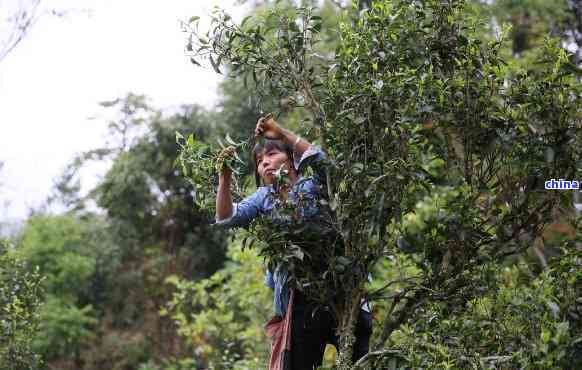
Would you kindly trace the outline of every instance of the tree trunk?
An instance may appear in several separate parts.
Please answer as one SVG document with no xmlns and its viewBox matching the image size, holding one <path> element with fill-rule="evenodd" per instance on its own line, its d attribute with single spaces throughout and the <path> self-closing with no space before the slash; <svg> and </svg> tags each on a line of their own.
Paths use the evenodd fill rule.
<svg viewBox="0 0 582 370">
<path fill-rule="evenodd" d="M 336 362 L 337 370 L 348 370 L 353 368 L 353 363 L 352 359 L 354 350 L 354 345 L 356 341 L 355 330 L 361 303 L 361 294 L 359 289 L 352 289 L 353 294 L 345 297 L 343 310 L 339 319 L 339 325 L 338 329 L 339 341 L 338 356 Z"/>
</svg>

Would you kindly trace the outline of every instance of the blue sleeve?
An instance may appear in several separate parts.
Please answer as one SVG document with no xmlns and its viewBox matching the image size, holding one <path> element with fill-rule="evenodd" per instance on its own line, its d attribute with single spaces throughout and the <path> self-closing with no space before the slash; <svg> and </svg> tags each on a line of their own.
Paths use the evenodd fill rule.
<svg viewBox="0 0 582 370">
<path fill-rule="evenodd" d="M 267 193 L 265 188 L 260 188 L 250 196 L 244 199 L 239 203 L 233 203 L 233 214 L 228 218 L 221 220 L 215 219 L 215 225 L 227 227 L 245 227 L 249 225 L 252 220 L 262 214 L 265 197 Z"/>
<path fill-rule="evenodd" d="M 302 174 L 307 167 L 311 167 L 313 171 L 313 176 L 316 181 L 320 183 L 325 183 L 326 176 L 324 164 L 327 157 L 323 151 L 318 147 L 313 145 L 309 145 L 311 146 L 304 152 L 300 158 L 294 158 L 294 165 L 296 170 L 298 174 Z"/>
<path fill-rule="evenodd" d="M 273 274 L 268 268 L 265 274 L 265 283 L 269 288 L 274 289 L 275 285 Z"/>
</svg>

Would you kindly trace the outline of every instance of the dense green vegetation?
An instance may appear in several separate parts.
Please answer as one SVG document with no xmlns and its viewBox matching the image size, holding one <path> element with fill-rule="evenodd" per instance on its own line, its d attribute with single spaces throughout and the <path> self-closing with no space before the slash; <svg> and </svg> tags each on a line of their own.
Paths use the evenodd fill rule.
<svg viewBox="0 0 582 370">
<path fill-rule="evenodd" d="M 41 277 L 37 269 L 28 270 L 24 262 L 9 253 L 12 247 L 7 240 L 0 239 L 0 367 L 6 369 L 33 369 L 40 365 L 40 356 L 34 351 L 32 342 L 38 332 L 39 316 L 38 312 L 42 299 Z"/>
<path fill-rule="evenodd" d="M 582 224 L 572 206 L 572 192 L 544 190 L 546 178 L 582 179 L 582 113 L 579 56 L 567 53 L 560 41 L 575 47 L 582 27 L 580 2 L 508 1 L 487 2 L 386 0 L 355 2 L 305 2 L 301 8 L 286 2 L 264 2 L 239 24 L 217 10 L 210 30 L 195 30 L 196 17 L 191 18 L 193 63 L 204 63 L 227 76 L 221 87 L 221 104 L 212 112 L 192 104 L 168 113 L 151 108 L 145 96 L 131 94 L 102 104 L 114 115 L 107 144 L 80 154 L 60 177 L 51 200 L 68 207 L 61 215 L 34 213 L 13 241 L 2 241 L 0 260 L 0 367 L 10 369 L 259 369 L 267 362 L 269 346 L 262 327 L 272 314 L 272 294 L 262 281 L 265 265 L 279 260 L 289 263 L 298 287 L 324 302 L 338 288 L 345 298 L 333 308 L 341 319 L 341 355 L 327 351 L 325 367 L 354 368 L 350 361 L 354 309 L 364 295 L 372 299 L 375 323 L 371 354 L 357 364 L 363 368 L 576 368 L 582 366 Z M 239 197 L 253 191 L 254 178 L 249 174 L 248 143 L 258 116 L 273 110 L 279 121 L 325 149 L 329 155 L 327 199 L 320 199 L 342 241 L 318 257 L 326 269 L 314 269 L 314 255 L 291 229 L 262 220 L 231 234 L 210 226 L 218 138 L 224 145 L 239 144 L 239 160 L 226 164 L 237 168 Z M 92 160 L 111 164 L 105 176 L 88 195 L 79 194 L 78 171 Z"/>
<path fill-rule="evenodd" d="M 379 349 L 359 363 L 382 367 L 396 359 L 404 366 L 480 367 L 492 360 L 493 366 L 536 367 L 571 366 L 580 362 L 578 318 L 565 314 L 577 301 L 566 299 L 554 326 L 520 330 L 527 353 L 522 356 L 509 338 L 506 346 L 486 346 L 486 334 L 461 342 L 474 327 L 445 326 L 460 320 L 477 305 L 486 307 L 491 301 L 500 303 L 502 313 L 517 307 L 505 299 L 500 276 L 506 264 L 514 263 L 543 236 L 544 229 L 558 214 L 568 218 L 569 195 L 545 190 L 540 180 L 560 177 L 577 178 L 580 173 L 580 87 L 575 59 L 561 48 L 558 40 L 546 39 L 530 57 L 535 70 L 523 63 L 504 62 L 504 33 L 482 37 L 488 26 L 472 15 L 479 10 L 460 1 L 375 1 L 355 19 L 348 11 L 340 22 L 333 54 L 319 47 L 322 18 L 309 6 L 295 8 L 277 5 L 237 25 L 227 14 L 217 10 L 208 33 L 197 30 L 197 19 L 192 20 L 193 63 L 205 60 L 217 71 L 229 67 L 233 76 L 252 76 L 257 95 L 295 101 L 307 117 L 305 124 L 313 130 L 312 138 L 325 148 L 330 158 L 327 170 L 327 186 L 319 206 L 330 211 L 324 227 L 315 230 L 309 225 L 258 220 L 251 225 L 250 237 L 269 264 L 283 264 L 292 273 L 294 286 L 323 303 L 339 296 L 331 305 L 340 322 L 340 354 L 335 362 L 338 369 L 350 369 L 356 315 L 362 297 L 368 296 L 368 274 L 380 264 L 391 269 L 389 261 L 406 261 L 409 267 L 394 280 L 386 280 L 370 295 L 388 306 L 380 315 L 381 331 L 374 346 Z M 559 326 L 558 354 L 545 347 L 540 358 L 539 331 L 545 344 L 554 329 Z M 181 162 L 197 169 L 202 162 L 192 150 L 193 142 L 182 152 L 190 154 Z M 573 242 L 557 258 L 570 261 L 569 271 L 575 271 L 580 261 L 565 257 L 575 250 Z M 575 298 L 580 281 L 576 278 L 553 292 L 567 288 Z M 315 231 L 328 247 L 315 249 L 309 231 Z M 524 298 L 541 305 L 540 293 L 535 289 Z M 425 352 L 417 353 L 419 337 L 426 338 Z M 516 48 L 513 34 L 513 55 L 520 56 L 526 46 Z M 327 240 L 328 231 L 339 236 L 339 241 Z M 530 312 L 528 319 L 537 314 L 546 317 L 546 310 Z M 278 213 L 287 211 L 283 198 Z M 459 338 L 460 344 L 449 339 L 451 335 Z M 207 184 L 194 176 L 194 183 Z"/>
</svg>

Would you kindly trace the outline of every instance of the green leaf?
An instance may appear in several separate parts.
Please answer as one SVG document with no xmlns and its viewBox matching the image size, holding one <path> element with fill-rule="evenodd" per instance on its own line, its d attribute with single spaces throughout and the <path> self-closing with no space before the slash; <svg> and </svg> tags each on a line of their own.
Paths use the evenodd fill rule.
<svg viewBox="0 0 582 370">
<path fill-rule="evenodd" d="M 181 144 L 181 140 L 184 140 L 184 137 L 180 132 L 176 131 L 175 134 L 176 143 L 179 144 Z"/>
<path fill-rule="evenodd" d="M 313 32 L 318 33 L 321 31 L 322 27 L 322 23 L 314 23 L 314 25 L 310 28 Z"/>
<path fill-rule="evenodd" d="M 216 62 L 215 61 L 211 54 L 209 57 L 209 59 L 211 64 L 216 73 L 221 74 L 222 74 L 219 68 L 219 64 Z"/>
<path fill-rule="evenodd" d="M 234 156 L 239 163 L 244 165 L 245 164 L 244 160 L 243 162 L 236 151 L 232 154 L 234 154 Z M 235 170 L 232 171 L 236 172 Z"/>
<path fill-rule="evenodd" d="M 364 167 L 363 163 L 357 162 L 352 165 L 352 173 L 356 175 L 359 174 L 363 171 Z"/>
<path fill-rule="evenodd" d="M 233 139 L 232 139 L 228 133 L 227 133 L 225 138 L 227 142 L 228 143 L 232 145 L 233 146 L 237 146 L 237 142 L 236 144 Z"/>
<path fill-rule="evenodd" d="M 551 337 L 551 333 L 550 331 L 546 329 L 542 329 L 541 335 L 540 335 L 543 342 L 544 343 L 548 343 Z"/>
<path fill-rule="evenodd" d="M 242 21 L 240 25 L 241 28 L 243 28 L 247 21 L 253 17 L 250 15 L 248 16 L 246 16 Z"/>
<path fill-rule="evenodd" d="M 220 138 L 217 138 L 217 141 L 220 147 L 223 149 L 225 148 L 225 146 Z"/>
</svg>

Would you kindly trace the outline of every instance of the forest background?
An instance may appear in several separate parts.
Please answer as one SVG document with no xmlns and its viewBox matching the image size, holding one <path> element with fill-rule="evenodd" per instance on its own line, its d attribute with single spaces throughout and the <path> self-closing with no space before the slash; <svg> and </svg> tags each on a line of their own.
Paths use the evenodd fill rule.
<svg viewBox="0 0 582 370">
<path fill-rule="evenodd" d="M 197 194 L 176 165 L 178 150 L 176 132 L 213 144 L 228 133 L 234 142 L 246 140 L 262 112 L 275 111 L 284 125 L 317 142 L 319 137 L 294 99 L 266 97 L 256 92 L 255 75 L 247 74 L 225 79 L 220 88 L 221 104 L 213 111 L 194 104 L 170 113 L 153 108 L 138 91 L 101 104 L 119 117 L 109 123 L 111 143 L 79 153 L 59 179 L 49 202 L 58 202 L 68 210 L 57 215 L 34 209 L 20 233 L 2 241 L 0 298 L 1 312 L 0 363 L 2 368 L 102 369 L 151 369 L 262 368 L 268 356 L 268 344 L 261 327 L 272 314 L 271 293 L 263 283 L 264 264 L 256 249 L 244 249 L 241 234 L 228 235 L 208 226 L 209 214 L 196 205 Z M 403 304 L 409 277 L 414 275 L 414 244 L 422 244 L 432 222 L 449 222 L 439 212 L 455 194 L 434 188 L 434 198 L 419 199 L 407 220 L 406 237 L 374 267 L 371 293 L 394 281 L 390 289 L 374 303 L 375 331 L 373 342 L 375 368 L 405 367 L 458 368 L 470 363 L 493 368 L 573 368 L 582 361 L 581 306 L 579 266 L 580 230 L 574 205 L 582 202 L 574 192 L 566 192 L 538 237 L 520 240 L 526 246 L 497 264 L 491 289 L 463 303 L 461 311 L 437 305 L 414 307 L 415 315 L 395 321 L 393 313 L 409 307 Z M 478 34 L 484 44 L 498 39 L 505 22 L 512 26 L 499 52 L 510 71 L 528 70 L 532 75 L 545 67 L 536 61 L 548 51 L 547 35 L 559 39 L 559 45 L 573 52 L 563 64 L 574 71 L 581 58 L 582 3 L 574 1 L 499 1 L 486 3 L 468 2 L 461 15 L 467 19 L 482 19 Z M 337 49 L 339 24 L 354 22 L 372 5 L 364 0 L 354 5 L 328 1 L 293 5 L 315 6 L 319 34 L 325 42 L 320 51 L 322 58 Z M 85 196 L 80 193 L 78 171 L 92 161 L 110 161 L 112 165 L 101 182 Z M 443 175 L 443 163 L 428 156 L 421 165 L 437 186 Z M 282 7 L 287 13 L 290 3 L 254 2 L 252 15 L 260 16 Z M 572 88 L 575 126 L 580 124 L 578 80 Z M 331 347 L 326 353 L 326 366 L 331 367 L 337 355 Z M 580 131 L 572 131 L 573 146 L 580 144 Z M 543 153 L 550 163 L 557 154 L 548 151 Z M 432 130 L 431 122 L 423 121 L 423 129 Z M 571 174 L 579 177 L 580 162 L 572 164 L 579 171 Z"/>
</svg>

